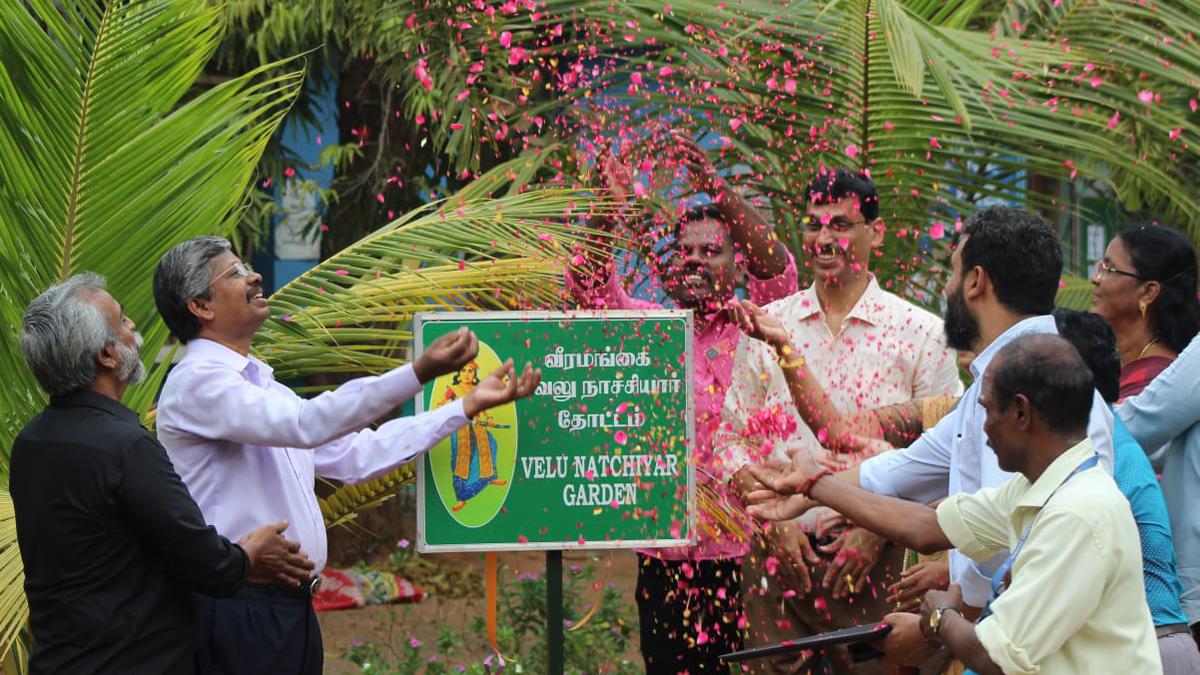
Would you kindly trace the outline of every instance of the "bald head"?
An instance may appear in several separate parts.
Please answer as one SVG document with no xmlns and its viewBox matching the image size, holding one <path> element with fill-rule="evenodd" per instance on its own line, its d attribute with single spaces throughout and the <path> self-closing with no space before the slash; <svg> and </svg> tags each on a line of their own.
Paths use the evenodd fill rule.
<svg viewBox="0 0 1200 675">
<path fill-rule="evenodd" d="M 1094 378 L 1090 369 L 1074 346 L 1060 336 L 1044 334 L 1032 334 L 1017 338 L 1000 350 L 988 369 L 992 397 L 999 410 L 1005 410 L 1018 397 L 1024 397 L 1050 432 L 1063 436 L 1073 436 L 1086 433 L 1094 396 Z"/>
</svg>

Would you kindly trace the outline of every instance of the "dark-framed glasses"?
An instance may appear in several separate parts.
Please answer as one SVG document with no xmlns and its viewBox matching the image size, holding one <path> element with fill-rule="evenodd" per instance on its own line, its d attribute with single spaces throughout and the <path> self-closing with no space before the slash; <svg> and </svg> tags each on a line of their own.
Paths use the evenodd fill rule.
<svg viewBox="0 0 1200 675">
<path fill-rule="evenodd" d="M 1130 277 L 1142 281 L 1146 281 L 1142 277 L 1134 273 L 1128 272 L 1115 268 L 1109 261 L 1102 259 L 1096 263 L 1095 267 L 1097 279 L 1103 279 L 1106 275 L 1113 274 Z"/>
</svg>

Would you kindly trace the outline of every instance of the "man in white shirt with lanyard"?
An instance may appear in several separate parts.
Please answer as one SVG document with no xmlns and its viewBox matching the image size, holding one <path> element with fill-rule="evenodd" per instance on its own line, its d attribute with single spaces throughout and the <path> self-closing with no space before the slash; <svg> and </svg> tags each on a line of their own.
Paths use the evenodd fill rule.
<svg viewBox="0 0 1200 675">
<path fill-rule="evenodd" d="M 161 442 L 209 524 L 236 541 L 258 523 L 288 521 L 287 537 L 297 541 L 320 573 L 327 559 L 324 521 L 313 491 L 317 474 L 351 484 L 369 480 L 413 459 L 487 409 L 531 394 L 541 376 L 527 363 L 519 378 L 510 361 L 488 376 L 465 398 L 420 415 L 393 419 L 372 430 L 368 426 L 418 394 L 426 381 L 457 370 L 476 355 L 479 341 L 465 328 L 433 342 L 416 362 L 375 377 L 361 377 L 312 399 L 303 399 L 274 379 L 271 368 L 248 353 L 253 337 L 270 313 L 259 275 L 238 259 L 227 240 L 217 237 L 200 237 L 175 246 L 160 259 L 153 284 L 157 308 L 174 335 L 188 346 L 186 355 L 167 377 L 157 410 L 157 431 Z M 200 630 L 196 672 L 253 675 L 281 673 L 315 675 L 322 672 L 323 652 L 320 629 L 311 606 L 315 580 L 300 587 L 246 584 L 233 598 L 194 597 Z"/>
</svg>

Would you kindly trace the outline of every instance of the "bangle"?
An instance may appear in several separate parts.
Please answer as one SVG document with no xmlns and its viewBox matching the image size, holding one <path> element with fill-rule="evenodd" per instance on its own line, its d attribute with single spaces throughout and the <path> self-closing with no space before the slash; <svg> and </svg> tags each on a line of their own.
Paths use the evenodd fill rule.
<svg viewBox="0 0 1200 675">
<path fill-rule="evenodd" d="M 820 479 L 835 474 L 832 469 L 826 468 L 821 471 L 808 478 L 796 489 L 795 494 L 799 494 L 809 498 L 811 490 Z"/>
</svg>

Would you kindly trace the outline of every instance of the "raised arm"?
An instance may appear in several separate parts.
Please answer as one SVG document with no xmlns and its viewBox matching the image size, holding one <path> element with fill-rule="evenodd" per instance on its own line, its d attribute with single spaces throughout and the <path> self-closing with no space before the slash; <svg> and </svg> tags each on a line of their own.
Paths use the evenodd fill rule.
<svg viewBox="0 0 1200 675">
<path fill-rule="evenodd" d="M 806 366 L 803 358 L 778 318 L 766 313 L 748 300 L 730 304 L 730 316 L 746 334 L 767 344 L 777 355 L 795 406 L 802 419 L 813 430 L 822 445 L 836 452 L 862 453 L 872 455 L 891 447 L 877 440 L 884 435 L 872 410 L 854 415 L 843 415 L 833 404 L 828 394 Z"/>
<path fill-rule="evenodd" d="M 787 251 L 774 232 L 754 207 L 750 204 L 725 180 L 718 173 L 696 141 L 687 132 L 677 131 L 672 134 L 682 156 L 681 161 L 689 173 L 694 190 L 708 194 L 730 228 L 736 248 L 745 255 L 749 273 L 759 279 L 769 279 L 784 274 L 790 264 Z"/>
<path fill-rule="evenodd" d="M 541 379 L 541 370 L 526 362 L 523 372 L 517 373 L 511 358 L 480 382 L 475 389 L 461 400 L 418 415 L 391 420 L 375 430 L 367 429 L 316 448 L 314 460 L 317 474 L 349 483 L 356 483 L 372 479 L 408 462 L 466 424 L 470 418 L 487 416 L 487 410 L 532 395 Z"/>
<path fill-rule="evenodd" d="M 628 199 L 632 183 L 632 172 L 617 153 L 606 144 L 601 147 L 596 160 L 596 175 L 594 188 L 597 195 L 607 196 L 619 205 L 625 204 Z M 577 265 L 577 280 L 581 285 L 589 288 L 606 285 L 613 274 L 612 237 L 594 235 L 589 237 L 589 246 L 581 249 L 582 262 Z M 613 215 L 606 211 L 596 211 L 591 214 L 585 223 L 589 229 L 602 235 L 611 235 L 617 223 Z"/>
<path fill-rule="evenodd" d="M 438 338 L 414 363 L 378 376 L 359 378 L 311 399 L 304 399 L 278 383 L 263 387 L 249 381 L 234 367 L 216 361 L 181 365 L 160 405 L 159 424 L 160 433 L 179 433 L 202 438 L 269 447 L 314 448 L 367 426 L 417 394 L 423 383 L 449 372 L 455 372 L 478 353 L 478 340 L 469 330 L 462 329 Z"/>
</svg>

